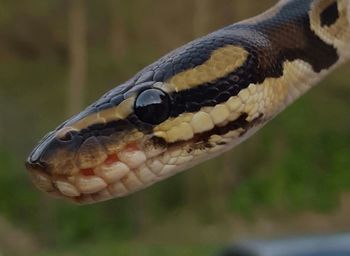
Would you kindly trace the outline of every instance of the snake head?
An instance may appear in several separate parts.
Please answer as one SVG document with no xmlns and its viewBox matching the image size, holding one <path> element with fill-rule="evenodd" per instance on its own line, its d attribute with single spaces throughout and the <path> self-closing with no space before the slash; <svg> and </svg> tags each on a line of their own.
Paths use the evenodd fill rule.
<svg viewBox="0 0 350 256">
<path fill-rule="evenodd" d="M 192 42 L 168 54 L 143 70 L 130 80 L 112 90 L 82 112 L 67 121 L 45 137 L 29 156 L 26 165 L 37 187 L 51 194 L 66 198 L 78 203 L 91 203 L 130 194 L 226 151 L 245 140 L 280 112 L 290 103 L 307 91 L 331 70 L 350 57 L 349 44 L 350 37 L 349 14 L 349 0 L 322 0 L 318 1 L 284 1 L 274 9 L 252 20 L 229 26 Z"/>
<path fill-rule="evenodd" d="M 162 155 L 168 147 L 164 141 L 153 134 L 153 127 L 168 118 L 171 103 L 168 95 L 161 90 L 144 85 L 128 90 L 129 86 L 125 85 L 119 87 L 107 94 L 80 114 L 72 118 L 44 137 L 27 159 L 26 165 L 36 186 L 40 189 L 53 195 L 70 199 L 78 203 L 89 203 L 123 196 L 152 184 L 159 179 L 157 172 L 164 166 L 161 162 L 151 160 Z"/>
</svg>

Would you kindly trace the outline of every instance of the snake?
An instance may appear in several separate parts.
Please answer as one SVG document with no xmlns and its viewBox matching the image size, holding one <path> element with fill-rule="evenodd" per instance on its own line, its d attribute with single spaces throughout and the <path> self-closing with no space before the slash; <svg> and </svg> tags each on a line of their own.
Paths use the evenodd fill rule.
<svg viewBox="0 0 350 256">
<path fill-rule="evenodd" d="M 50 195 L 80 204 L 90 204 L 127 196 L 228 151 L 251 136 L 298 98 L 316 85 L 336 68 L 350 59 L 350 0 L 281 0 L 265 12 L 257 16 L 225 27 L 193 41 L 171 52 L 143 69 L 126 82 L 112 89 L 80 113 L 70 118 L 44 137 L 26 159 L 26 168 L 35 186 Z"/>
</svg>

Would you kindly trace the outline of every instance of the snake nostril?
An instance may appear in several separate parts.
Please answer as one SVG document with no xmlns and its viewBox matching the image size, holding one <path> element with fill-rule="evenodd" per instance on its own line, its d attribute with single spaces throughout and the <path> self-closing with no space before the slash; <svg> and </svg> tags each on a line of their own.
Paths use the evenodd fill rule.
<svg viewBox="0 0 350 256">
<path fill-rule="evenodd" d="M 42 171 L 46 170 L 47 166 L 46 164 L 38 160 L 39 161 L 33 161 L 30 159 L 28 159 L 25 164 L 26 168 L 29 170 L 42 170 Z"/>
</svg>

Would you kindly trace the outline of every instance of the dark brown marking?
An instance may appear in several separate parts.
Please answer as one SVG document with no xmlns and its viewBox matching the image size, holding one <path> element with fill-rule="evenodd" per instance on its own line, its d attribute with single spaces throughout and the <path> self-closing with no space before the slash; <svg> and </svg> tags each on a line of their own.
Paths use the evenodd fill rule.
<svg viewBox="0 0 350 256">
<path fill-rule="evenodd" d="M 330 27 L 332 25 L 336 23 L 340 16 L 339 13 L 337 1 L 336 1 L 330 5 L 320 14 L 321 24 L 322 27 L 326 26 Z"/>
</svg>

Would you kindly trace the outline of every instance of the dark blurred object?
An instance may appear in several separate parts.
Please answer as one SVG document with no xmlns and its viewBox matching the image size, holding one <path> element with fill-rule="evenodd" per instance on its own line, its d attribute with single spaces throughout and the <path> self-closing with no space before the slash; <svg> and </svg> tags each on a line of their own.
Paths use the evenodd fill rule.
<svg viewBox="0 0 350 256">
<path fill-rule="evenodd" d="M 350 234 L 337 234 L 339 235 L 317 236 L 313 236 L 272 240 L 253 240 L 240 242 L 231 247 L 223 252 L 220 256 L 350 256 Z"/>
</svg>

